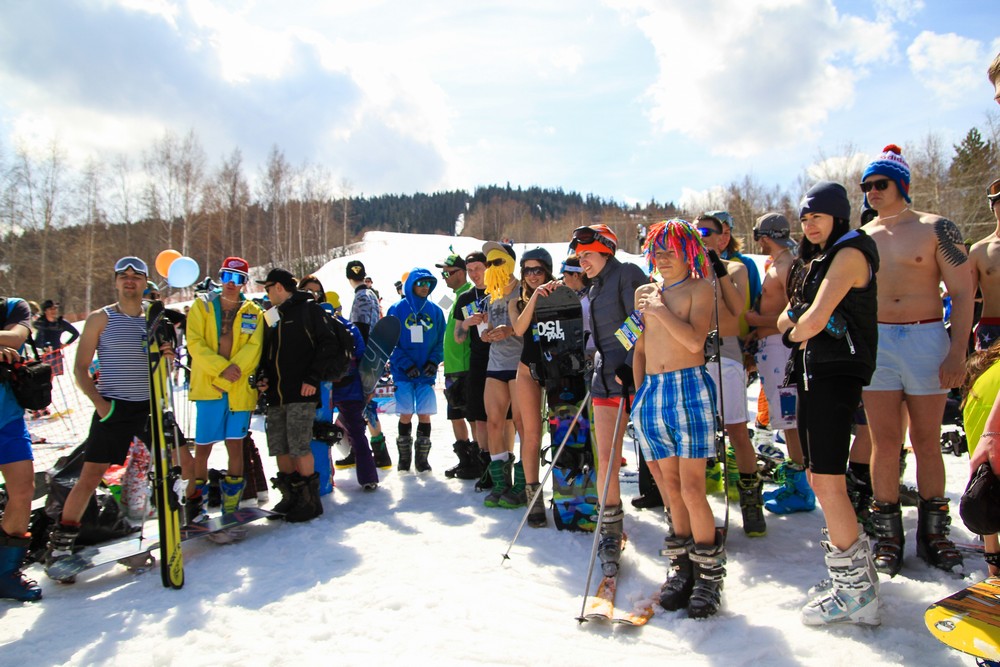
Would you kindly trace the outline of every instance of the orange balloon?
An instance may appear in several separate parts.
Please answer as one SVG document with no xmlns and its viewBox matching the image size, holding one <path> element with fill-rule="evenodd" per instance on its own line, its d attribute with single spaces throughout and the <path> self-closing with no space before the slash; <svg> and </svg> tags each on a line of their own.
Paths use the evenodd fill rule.
<svg viewBox="0 0 1000 667">
<path fill-rule="evenodd" d="M 158 254 L 155 261 L 155 266 L 157 271 L 161 277 L 166 278 L 168 277 L 170 265 L 177 259 L 181 257 L 181 253 L 173 249 L 167 249 Z"/>
</svg>

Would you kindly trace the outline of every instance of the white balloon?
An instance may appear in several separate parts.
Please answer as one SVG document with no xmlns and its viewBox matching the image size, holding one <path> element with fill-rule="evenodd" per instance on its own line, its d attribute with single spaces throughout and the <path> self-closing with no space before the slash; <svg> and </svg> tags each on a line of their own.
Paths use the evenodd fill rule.
<svg viewBox="0 0 1000 667">
<path fill-rule="evenodd" d="M 196 282 L 200 274 L 200 270 L 196 261 L 189 257 L 181 257 L 171 262 L 168 273 L 167 281 L 170 286 L 176 288 L 183 288 L 188 287 Z"/>
</svg>

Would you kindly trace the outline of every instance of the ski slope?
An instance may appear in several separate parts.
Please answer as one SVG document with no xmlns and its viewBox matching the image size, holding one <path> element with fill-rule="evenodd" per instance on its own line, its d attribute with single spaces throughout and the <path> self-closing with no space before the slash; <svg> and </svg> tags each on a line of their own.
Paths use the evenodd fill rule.
<svg viewBox="0 0 1000 667">
<path fill-rule="evenodd" d="M 967 563 L 967 579 L 926 567 L 915 555 L 916 509 L 905 507 L 906 563 L 900 576 L 882 580 L 882 627 L 807 628 L 799 622 L 799 608 L 808 600 L 807 589 L 825 576 L 820 545 L 821 512 L 768 517 L 768 536 L 751 539 L 742 535 L 738 507 L 732 507 L 728 570 L 721 612 L 711 620 L 691 621 L 681 612 L 659 613 L 642 629 L 578 623 L 592 536 L 557 530 L 525 528 L 506 562 L 502 558 L 522 516 L 519 510 L 486 509 L 472 482 L 446 479 L 442 472 L 456 462 L 439 385 L 439 414 L 433 421 L 432 474 L 381 472 L 382 484 L 376 493 L 363 493 L 350 471 L 336 471 L 334 493 L 324 498 L 325 515 L 307 524 L 265 522 L 249 525 L 249 536 L 243 543 L 221 546 L 202 539 L 185 544 L 186 585 L 180 590 L 163 589 L 158 572 L 134 575 L 117 565 L 89 571 L 73 586 L 48 581 L 37 564 L 27 572 L 42 582 L 45 598 L 37 604 L 0 603 L 0 665 L 288 665 L 292 664 L 579 665 L 621 664 L 638 665 L 969 665 L 972 659 L 945 648 L 924 629 L 925 606 L 984 574 L 984 563 Z M 451 244 L 461 255 L 480 246 L 475 239 L 371 233 L 361 254 L 387 309 L 394 299 L 393 282 L 414 265 L 430 266 L 444 259 Z M 626 505 L 627 540 L 617 600 L 622 607 L 656 592 L 665 577 L 666 563 L 658 554 L 665 533 L 660 511 L 637 511 Z M 953 536 L 959 541 L 973 541 L 957 516 L 957 500 L 966 481 L 968 457 L 946 456 L 948 487 L 954 510 Z M 83 440 L 90 414 L 84 406 L 63 420 L 42 423 L 34 429 L 68 441 Z M 342 257 L 317 271 L 327 289 L 340 292 L 347 313 L 351 302 Z M 634 449 L 626 439 L 623 498 L 637 496 Z M 254 438 L 266 458 L 266 440 L 260 418 L 254 417 Z M 397 419 L 382 416 L 392 453 Z M 211 465 L 225 467 L 224 447 L 216 446 Z M 710 499 L 720 522 L 726 509 L 723 497 Z M 548 246 L 557 264 L 566 246 Z M 447 293 L 442 281 L 431 297 L 435 301 Z M 64 392 L 76 392 L 70 382 L 60 382 Z M 906 478 L 914 484 L 912 456 Z M 273 460 L 264 458 L 269 475 L 274 473 Z M 73 405 L 79 395 L 56 399 Z"/>
</svg>

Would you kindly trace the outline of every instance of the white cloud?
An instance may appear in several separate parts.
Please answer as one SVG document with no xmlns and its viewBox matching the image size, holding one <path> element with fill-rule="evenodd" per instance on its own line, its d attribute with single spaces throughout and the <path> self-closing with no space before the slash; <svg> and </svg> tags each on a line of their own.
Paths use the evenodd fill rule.
<svg viewBox="0 0 1000 667">
<path fill-rule="evenodd" d="M 720 0 L 690 4 L 681 0 L 611 0 L 611 4 L 632 17 L 655 49 L 660 76 L 649 89 L 649 117 L 660 131 L 678 132 L 706 143 L 715 154 L 744 157 L 781 147 L 816 140 L 829 113 L 852 104 L 859 66 L 892 57 L 895 35 L 890 25 L 839 15 L 829 0 Z"/>
<path fill-rule="evenodd" d="M 838 182 L 843 184 L 850 183 L 857 179 L 874 157 L 864 153 L 853 153 L 850 155 L 829 157 L 807 166 L 806 171 L 808 179 L 810 183 L 821 180 L 828 180 Z"/>
<path fill-rule="evenodd" d="M 915 76 L 926 88 L 934 93 L 939 104 L 946 108 L 956 108 L 969 95 L 976 95 L 983 86 L 986 66 L 992 56 L 981 42 L 952 33 L 938 34 L 924 30 L 916 37 L 907 50 L 911 70 Z"/>
<path fill-rule="evenodd" d="M 704 190 L 697 190 L 683 186 L 677 205 L 680 209 L 696 216 L 702 212 L 723 209 L 726 205 L 727 198 L 726 189 L 721 186 L 714 186 Z"/>
</svg>

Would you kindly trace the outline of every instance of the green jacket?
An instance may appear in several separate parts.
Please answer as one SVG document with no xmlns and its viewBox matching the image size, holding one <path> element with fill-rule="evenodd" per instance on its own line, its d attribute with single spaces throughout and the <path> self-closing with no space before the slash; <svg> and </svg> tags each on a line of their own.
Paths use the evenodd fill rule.
<svg viewBox="0 0 1000 667">
<path fill-rule="evenodd" d="M 456 324 L 456 320 L 454 311 L 458 296 L 472 288 L 472 284 L 467 282 L 454 292 L 455 300 L 449 311 L 446 325 L 444 343 L 444 371 L 445 375 L 465 372 L 469 370 L 470 360 L 470 341 L 468 336 L 462 344 L 455 343 L 454 332 Z"/>
</svg>

